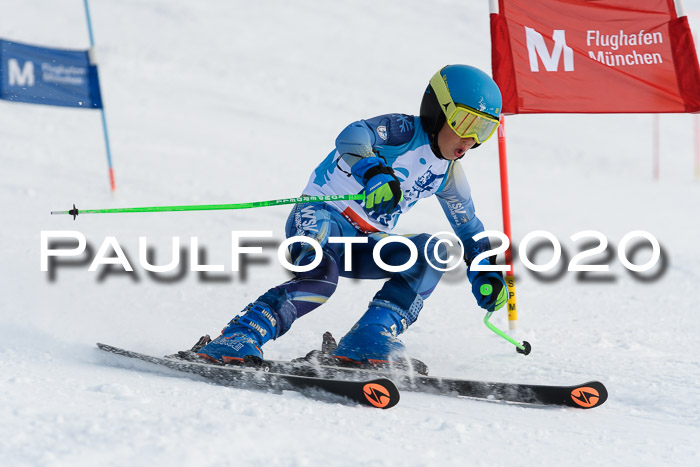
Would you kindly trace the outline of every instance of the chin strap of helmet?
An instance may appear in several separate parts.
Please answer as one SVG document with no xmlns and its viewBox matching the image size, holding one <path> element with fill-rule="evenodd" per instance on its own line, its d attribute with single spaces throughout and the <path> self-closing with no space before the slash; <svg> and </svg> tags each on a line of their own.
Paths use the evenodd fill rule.
<svg viewBox="0 0 700 467">
<path fill-rule="evenodd" d="M 439 148 L 438 143 L 438 134 L 442 127 L 446 121 L 444 114 L 440 113 L 438 116 L 437 121 L 430 132 L 428 132 L 430 143 L 431 148 L 435 156 L 443 160 L 445 159 L 442 154 Z"/>
<path fill-rule="evenodd" d="M 429 133 L 430 147 L 436 157 L 443 160 L 446 160 L 442 154 L 439 148 L 438 143 L 438 134 L 445 122 L 445 118 L 444 115 L 440 115 L 438 119 L 439 125 L 437 125 L 437 130 L 435 130 L 431 133 Z M 474 149 L 480 145 L 479 143 L 475 143 L 470 149 Z M 466 150 L 463 155 L 454 160 L 461 160 L 466 154 Z"/>
<path fill-rule="evenodd" d="M 442 155 L 438 145 L 437 142 L 437 134 L 433 134 L 429 136 L 431 141 L 430 146 L 435 156 L 440 159 L 445 160 L 445 159 Z"/>
<path fill-rule="evenodd" d="M 431 142 L 430 147 L 431 145 L 431 149 L 436 157 L 443 160 L 446 160 L 441 153 L 441 152 L 437 143 L 437 134 L 432 134 L 434 135 L 430 135 Z M 463 158 L 466 154 L 466 150 L 465 153 L 461 156 L 453 160 L 459 160 Z M 471 149 L 472 149 L 478 145 L 475 144 Z"/>
</svg>

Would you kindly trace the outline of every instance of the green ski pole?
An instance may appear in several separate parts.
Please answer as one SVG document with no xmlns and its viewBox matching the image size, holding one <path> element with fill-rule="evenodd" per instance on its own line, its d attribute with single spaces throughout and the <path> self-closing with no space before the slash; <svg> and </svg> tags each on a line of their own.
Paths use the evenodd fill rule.
<svg viewBox="0 0 700 467">
<path fill-rule="evenodd" d="M 503 331 L 490 322 L 490 318 L 493 312 L 487 312 L 484 318 L 484 322 L 487 327 L 492 331 L 501 337 L 515 346 L 517 352 L 526 355 L 530 354 L 531 346 L 526 340 L 521 343 L 509 336 Z"/>
<path fill-rule="evenodd" d="M 263 201 L 243 203 L 227 204 L 199 205 L 167 206 L 142 207 L 126 208 L 98 209 L 84 209 L 78 210 L 73 203 L 73 208 L 67 211 L 51 211 L 51 215 L 59 215 L 63 214 L 72 215 L 74 220 L 80 214 L 119 213 L 156 212 L 181 211 L 229 210 L 257 208 L 262 207 L 313 202 L 337 201 L 342 200 L 356 200 L 361 201 L 365 199 L 365 194 L 355 194 L 353 195 L 334 195 L 312 196 L 304 196 Z"/>
</svg>

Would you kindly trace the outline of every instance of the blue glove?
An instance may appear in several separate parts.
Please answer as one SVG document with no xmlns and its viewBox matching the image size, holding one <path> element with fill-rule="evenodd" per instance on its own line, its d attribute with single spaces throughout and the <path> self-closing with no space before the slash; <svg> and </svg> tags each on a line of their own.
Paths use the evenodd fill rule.
<svg viewBox="0 0 700 467">
<path fill-rule="evenodd" d="M 374 211 L 378 214 L 388 214 L 394 211 L 403 198 L 403 194 L 401 190 L 400 184 L 392 169 L 384 165 L 379 157 L 367 157 L 362 159 L 353 165 L 351 170 L 352 174 L 357 181 L 365 187 L 365 208 L 369 211 Z"/>
<path fill-rule="evenodd" d="M 476 299 L 479 306 L 491 312 L 502 308 L 507 301 L 509 293 L 501 272 L 493 271 L 472 271 L 472 261 L 481 253 L 492 249 L 489 238 L 485 237 L 476 242 L 471 238 L 465 241 L 465 261 L 467 265 L 467 276 L 472 286 L 472 292 Z M 495 264 L 495 257 L 491 257 L 483 259 L 478 263 L 481 265 L 486 265 Z M 493 259 L 494 263 L 490 262 L 489 258 Z"/>
<path fill-rule="evenodd" d="M 498 310 L 504 306 L 508 299 L 508 289 L 501 273 L 492 271 L 478 272 L 472 284 L 472 292 L 476 299 L 479 306 L 491 312 Z"/>
</svg>

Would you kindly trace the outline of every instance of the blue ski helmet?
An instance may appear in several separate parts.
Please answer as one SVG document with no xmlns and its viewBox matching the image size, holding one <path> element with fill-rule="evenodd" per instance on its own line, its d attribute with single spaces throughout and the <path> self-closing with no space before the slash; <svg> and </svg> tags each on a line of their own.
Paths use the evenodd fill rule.
<svg viewBox="0 0 700 467">
<path fill-rule="evenodd" d="M 476 140 L 475 148 L 490 138 L 498 126 L 502 107 L 502 98 L 499 88 L 490 76 L 477 68 L 466 65 L 447 65 L 432 77 L 423 96 L 420 111 L 421 124 L 430 137 L 437 155 L 440 156 L 435 137 L 446 121 L 459 137 L 472 137 Z"/>
</svg>

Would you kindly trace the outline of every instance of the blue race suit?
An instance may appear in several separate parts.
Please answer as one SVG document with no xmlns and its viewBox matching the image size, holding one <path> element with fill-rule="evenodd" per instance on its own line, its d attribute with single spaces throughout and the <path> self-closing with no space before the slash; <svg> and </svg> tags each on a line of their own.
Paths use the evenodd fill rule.
<svg viewBox="0 0 700 467">
<path fill-rule="evenodd" d="M 270 290 L 264 295 L 268 302 L 275 296 L 273 306 L 286 309 L 297 318 L 325 303 L 335 290 L 339 276 L 362 279 L 388 279 L 374 298 L 408 313 L 414 322 L 425 300 L 432 292 L 443 274 L 427 263 L 438 264 L 435 258 L 426 258 L 426 253 L 435 255 L 433 245 L 425 246 L 430 234 L 404 235 L 417 247 L 418 259 L 412 267 L 402 272 L 391 273 L 380 268 L 373 260 L 372 251 L 378 241 L 389 235 L 401 215 L 409 211 L 420 199 L 436 195 L 455 233 L 465 245 L 467 262 L 487 247 L 488 240 L 475 244 L 471 237 L 485 229 L 476 215 L 468 183 L 458 161 L 450 161 L 437 157 L 431 149 L 429 136 L 422 128 L 419 117 L 400 114 L 390 114 L 352 123 L 341 132 L 336 141 L 336 147 L 313 172 L 304 191 L 304 195 L 360 194 L 364 188 L 351 174 L 352 165 L 365 157 L 378 157 L 393 170 L 400 183 L 403 198 L 392 213 L 379 215 L 364 208 L 362 201 L 341 201 L 299 204 L 294 207 L 286 223 L 286 236 L 311 236 L 323 247 L 322 262 L 311 271 L 296 274 L 293 279 Z M 392 242 L 382 248 L 381 260 L 392 266 L 405 264 L 410 256 L 406 245 Z M 352 270 L 345 269 L 345 244 L 328 242 L 328 237 L 367 237 L 368 243 L 352 245 Z M 315 257 L 315 251 L 307 243 L 294 243 L 291 248 L 292 261 L 297 265 L 309 264 Z M 446 255 L 444 249 L 438 248 L 437 254 L 443 259 Z"/>
</svg>

